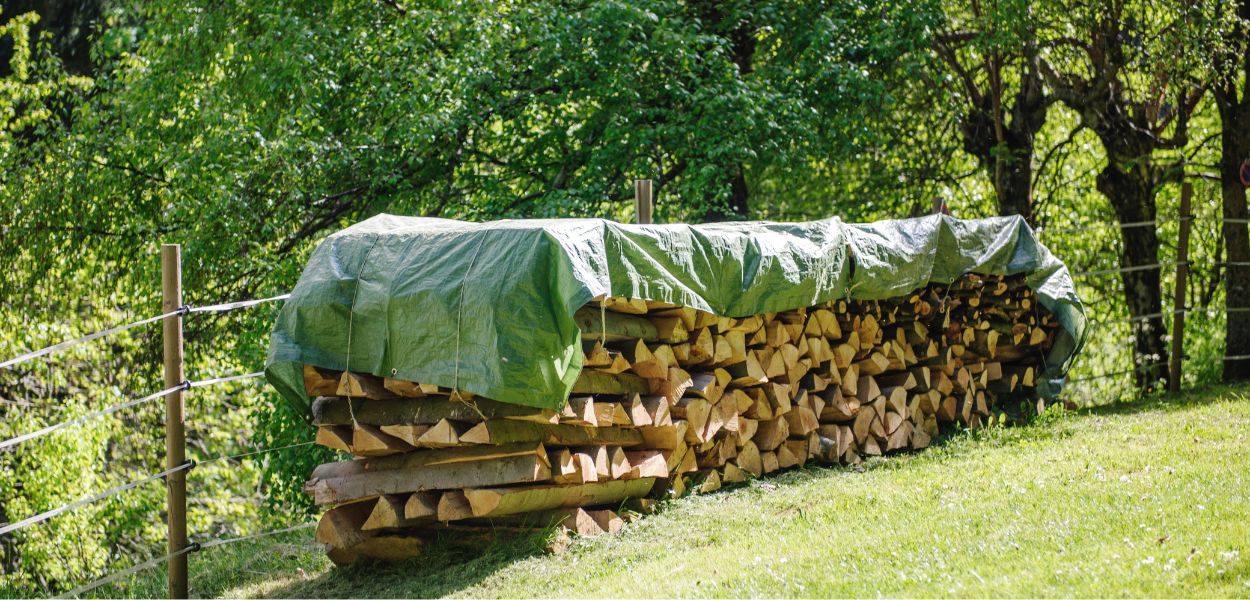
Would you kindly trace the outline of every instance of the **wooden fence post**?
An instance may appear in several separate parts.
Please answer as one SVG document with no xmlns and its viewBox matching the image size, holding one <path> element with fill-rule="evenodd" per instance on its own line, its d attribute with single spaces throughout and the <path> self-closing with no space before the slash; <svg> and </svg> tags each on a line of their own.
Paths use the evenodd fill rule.
<svg viewBox="0 0 1250 600">
<path fill-rule="evenodd" d="M 638 224 L 652 224 L 652 219 L 653 200 L 652 191 L 652 181 L 648 179 L 635 180 L 635 199 L 636 219 Z"/>
<path fill-rule="evenodd" d="M 187 546 L 186 523 L 186 469 L 166 475 L 167 497 L 168 553 L 180 552 Z M 166 458 L 167 470 L 177 467 L 185 463 L 184 401 L 182 390 L 166 395 Z M 167 389 L 184 383 L 183 339 L 182 315 L 175 315 L 163 321 L 164 380 Z M 164 244 L 161 249 L 162 269 L 162 310 L 166 313 L 177 310 L 182 304 L 181 265 L 180 244 Z M 182 599 L 188 597 L 187 554 L 183 553 L 170 558 L 168 565 L 168 594 L 170 599 Z"/>
<path fill-rule="evenodd" d="M 1191 217 L 1191 207 L 1192 185 L 1185 181 L 1182 185 L 1179 215 L 1179 233 L 1176 270 L 1176 277 L 1173 302 L 1174 314 L 1171 345 L 1169 391 L 1174 393 L 1180 391 L 1184 350 L 1185 302 L 1188 272 L 1189 272 L 1188 257 Z"/>
</svg>

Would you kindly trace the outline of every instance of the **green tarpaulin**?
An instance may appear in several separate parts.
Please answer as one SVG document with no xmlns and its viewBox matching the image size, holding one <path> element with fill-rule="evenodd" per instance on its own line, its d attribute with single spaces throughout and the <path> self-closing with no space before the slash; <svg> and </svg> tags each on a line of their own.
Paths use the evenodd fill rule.
<svg viewBox="0 0 1250 600">
<path fill-rule="evenodd" d="M 287 400 L 307 415 L 309 401 L 302 382 L 302 363 L 457 388 L 499 401 L 539 407 L 561 408 L 584 360 L 573 313 L 592 298 L 609 295 L 668 302 L 735 317 L 805 307 L 836 298 L 876 299 L 902 295 L 932 282 L 949 283 L 964 273 L 1025 274 L 1045 307 L 1055 313 L 1063 327 L 1048 358 L 1041 393 L 1053 395 L 1084 337 L 1087 319 L 1065 266 L 1037 241 L 1029 226 L 1019 217 L 961 220 L 939 215 L 858 225 L 834 219 L 804 223 L 761 222 L 695 225 L 629 225 L 594 219 L 526 220 L 469 223 L 451 220 L 380 215 L 329 236 L 314 252 L 273 329 L 266 375 Z"/>
</svg>

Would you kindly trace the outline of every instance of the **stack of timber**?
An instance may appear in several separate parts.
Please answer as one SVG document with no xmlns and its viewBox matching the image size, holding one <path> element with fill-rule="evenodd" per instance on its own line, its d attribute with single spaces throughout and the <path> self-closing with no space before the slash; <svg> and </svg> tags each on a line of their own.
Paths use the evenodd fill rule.
<svg viewBox="0 0 1250 600">
<path fill-rule="evenodd" d="M 416 555 L 430 536 L 449 529 L 462 537 L 490 531 L 560 526 L 583 535 L 612 532 L 623 526 L 616 510 L 627 502 L 701 492 L 808 463 L 849 464 L 870 456 L 927 447 L 945 426 L 981 427 L 1005 397 L 1030 397 L 1059 323 L 1038 302 L 1023 278 L 968 274 L 949 286 L 932 285 L 905 296 L 883 300 L 840 300 L 784 312 L 732 318 L 665 303 L 609 297 L 583 307 L 575 316 L 583 338 L 585 365 L 562 411 L 509 404 L 420 383 L 305 366 L 319 443 L 353 455 L 355 459 L 318 466 L 305 488 L 319 504 L 330 506 L 316 532 L 334 561 L 345 564 L 360 557 L 395 559 Z"/>
</svg>

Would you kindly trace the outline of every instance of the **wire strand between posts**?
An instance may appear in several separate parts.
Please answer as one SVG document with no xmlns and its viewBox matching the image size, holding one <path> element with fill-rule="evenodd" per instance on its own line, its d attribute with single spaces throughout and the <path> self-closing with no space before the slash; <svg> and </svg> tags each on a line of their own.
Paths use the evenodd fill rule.
<svg viewBox="0 0 1250 600">
<path fill-rule="evenodd" d="M 27 526 L 42 522 L 65 512 L 115 495 L 155 480 L 164 478 L 171 474 L 190 469 L 197 464 L 193 461 L 187 461 L 180 465 L 135 481 L 109 489 L 96 495 L 78 500 L 67 504 L 0 527 L 0 535 L 21 529 Z"/>
<path fill-rule="evenodd" d="M 77 346 L 94 340 L 144 325 L 163 320 L 170 317 L 186 314 L 186 307 L 180 308 L 160 315 L 113 327 L 26 353 L 0 363 L 0 369 L 4 369 L 50 354 Z"/>
</svg>

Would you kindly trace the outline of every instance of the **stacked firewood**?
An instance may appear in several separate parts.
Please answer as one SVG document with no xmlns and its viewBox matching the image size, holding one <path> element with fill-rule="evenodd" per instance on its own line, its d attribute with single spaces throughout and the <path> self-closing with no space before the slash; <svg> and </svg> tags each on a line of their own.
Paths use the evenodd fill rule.
<svg viewBox="0 0 1250 600">
<path fill-rule="evenodd" d="M 585 365 L 562 411 L 504 403 L 427 384 L 305 366 L 305 376 L 320 444 L 354 455 L 355 460 L 320 465 L 305 488 L 319 504 L 333 506 L 322 519 L 316 535 L 340 564 L 364 557 L 391 559 L 415 555 L 433 533 L 452 530 L 463 536 L 506 528 L 565 527 L 584 535 L 616 531 L 623 523 L 616 511 L 626 502 L 706 491 L 812 461 L 847 464 L 891 452 L 925 448 L 947 424 L 982 427 L 1005 396 L 1030 397 L 1058 325 L 1021 278 L 971 274 L 949 286 L 932 285 L 903 297 L 882 300 L 836 300 L 817 306 L 740 318 L 724 317 L 673 304 L 611 297 L 586 305 L 574 315 L 584 342 Z"/>
</svg>

